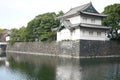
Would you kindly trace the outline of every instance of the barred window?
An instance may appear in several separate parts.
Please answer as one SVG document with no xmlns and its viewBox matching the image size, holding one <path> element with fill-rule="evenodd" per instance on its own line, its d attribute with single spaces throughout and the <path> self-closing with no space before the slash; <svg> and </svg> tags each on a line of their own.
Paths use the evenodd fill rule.
<svg viewBox="0 0 120 80">
<path fill-rule="evenodd" d="M 97 32 L 97 36 L 100 36 L 101 34 L 101 32 Z"/>
<path fill-rule="evenodd" d="M 95 23 L 95 18 L 92 18 L 91 21 L 91 23 Z"/>
<path fill-rule="evenodd" d="M 91 31 L 89 31 L 89 35 L 93 35 L 93 32 Z"/>
</svg>

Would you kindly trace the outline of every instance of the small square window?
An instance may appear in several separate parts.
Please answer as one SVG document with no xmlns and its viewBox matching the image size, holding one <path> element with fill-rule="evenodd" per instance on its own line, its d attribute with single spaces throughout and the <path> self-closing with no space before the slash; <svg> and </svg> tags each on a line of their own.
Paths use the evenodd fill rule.
<svg viewBox="0 0 120 80">
<path fill-rule="evenodd" d="M 100 36 L 101 34 L 101 32 L 97 32 L 97 36 Z"/>
<path fill-rule="evenodd" d="M 91 21 L 93 23 L 95 23 L 95 18 L 92 18 Z"/>
<path fill-rule="evenodd" d="M 91 31 L 90 30 L 89 35 L 93 35 L 93 32 Z"/>
</svg>

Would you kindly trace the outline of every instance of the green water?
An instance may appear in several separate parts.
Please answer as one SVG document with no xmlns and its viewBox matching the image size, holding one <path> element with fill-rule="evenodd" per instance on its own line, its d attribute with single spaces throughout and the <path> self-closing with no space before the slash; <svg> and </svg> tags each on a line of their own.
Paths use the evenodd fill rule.
<svg viewBox="0 0 120 80">
<path fill-rule="evenodd" d="M 120 80 L 120 60 L 116 59 L 105 59 L 95 60 L 97 59 L 91 60 L 92 59 L 87 60 L 71 59 L 57 58 L 51 57 L 37 56 L 31 57 L 29 56 L 25 57 L 20 56 L 22 57 L 17 57 L 14 59 L 9 59 L 9 65 L 2 61 L 1 63 L 0 61 L 0 80 Z"/>
</svg>

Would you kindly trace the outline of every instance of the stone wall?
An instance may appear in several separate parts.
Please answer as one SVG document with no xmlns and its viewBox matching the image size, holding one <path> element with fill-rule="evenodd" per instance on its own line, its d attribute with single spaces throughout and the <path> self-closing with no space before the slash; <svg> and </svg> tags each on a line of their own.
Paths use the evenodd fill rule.
<svg viewBox="0 0 120 80">
<path fill-rule="evenodd" d="M 56 56 L 69 57 L 80 58 L 78 57 L 83 58 L 88 58 L 105 57 L 120 57 L 120 42 L 116 41 L 99 41 L 85 40 L 81 40 L 79 41 L 70 41 L 54 42 L 47 43 L 43 42 L 18 42 L 13 45 L 8 45 L 7 48 L 7 52 L 18 53 L 32 54 L 43 55 Z"/>
<path fill-rule="evenodd" d="M 81 40 L 80 43 L 80 56 L 84 57 L 88 57 L 86 56 L 91 57 L 119 57 L 120 55 L 120 42 L 118 41 L 100 41 L 86 40 Z"/>
<path fill-rule="evenodd" d="M 13 45 L 8 45 L 7 48 L 7 52 L 11 52 L 14 53 L 12 52 L 17 53 L 15 52 L 20 53 L 33 54 L 44 55 L 55 56 L 70 57 L 74 57 L 72 56 L 77 57 L 79 56 L 78 52 L 79 54 L 79 44 L 78 46 L 79 42 L 78 40 L 78 42 L 76 41 L 72 42 L 74 41 L 64 41 L 62 42 L 49 42 L 51 43 L 45 42 L 47 43 L 43 42 L 18 42 Z"/>
</svg>

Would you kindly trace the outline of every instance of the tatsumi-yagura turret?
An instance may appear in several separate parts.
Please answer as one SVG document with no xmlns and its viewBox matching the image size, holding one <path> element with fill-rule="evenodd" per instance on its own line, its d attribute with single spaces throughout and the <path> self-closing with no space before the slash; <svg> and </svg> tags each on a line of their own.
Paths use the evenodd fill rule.
<svg viewBox="0 0 120 80">
<path fill-rule="evenodd" d="M 110 28 L 105 26 L 102 26 L 101 22 L 103 18 L 107 17 L 107 15 L 105 15 L 98 13 L 94 7 L 93 6 L 91 2 L 90 3 L 79 6 L 71 9 L 66 13 L 62 16 L 57 17 L 57 19 L 59 19 L 61 23 L 61 24 L 57 29 L 57 41 L 68 40 L 81 40 L 79 39 L 86 40 L 109 40 L 109 37 L 108 39 L 106 34 L 107 32 Z"/>
</svg>

